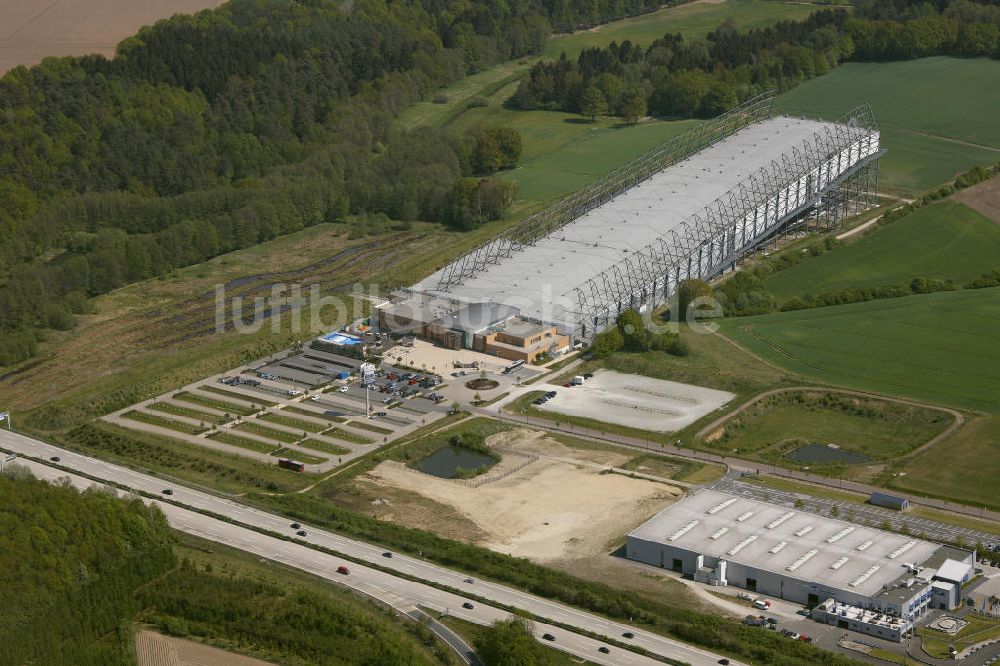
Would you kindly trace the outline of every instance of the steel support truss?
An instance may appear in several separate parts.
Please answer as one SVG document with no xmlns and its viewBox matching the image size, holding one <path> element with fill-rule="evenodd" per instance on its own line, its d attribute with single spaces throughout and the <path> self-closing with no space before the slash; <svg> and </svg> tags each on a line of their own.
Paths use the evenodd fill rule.
<svg viewBox="0 0 1000 666">
<path fill-rule="evenodd" d="M 653 308 L 667 302 L 679 283 L 687 278 L 712 279 L 782 231 L 791 222 L 805 218 L 807 213 L 831 226 L 874 203 L 877 181 L 877 162 L 881 156 L 878 129 L 868 105 L 857 108 L 783 156 L 684 221 L 678 227 L 575 289 L 576 312 L 562 312 L 561 321 L 575 323 L 575 333 L 586 338 L 601 330 L 625 309 L 646 306 Z"/>
<path fill-rule="evenodd" d="M 772 117 L 774 90 L 754 98 L 715 119 L 702 123 L 674 138 L 656 146 L 640 156 L 552 206 L 528 218 L 521 223 L 462 255 L 443 269 L 436 286 L 437 291 L 446 292 L 527 246 L 550 234 L 665 169 L 753 124 Z"/>
</svg>

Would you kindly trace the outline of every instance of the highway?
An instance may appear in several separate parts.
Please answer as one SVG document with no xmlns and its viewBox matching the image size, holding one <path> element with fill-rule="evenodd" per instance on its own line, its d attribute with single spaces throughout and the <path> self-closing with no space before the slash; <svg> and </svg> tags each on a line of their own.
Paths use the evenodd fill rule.
<svg viewBox="0 0 1000 666">
<path fill-rule="evenodd" d="M 169 502 L 155 501 L 176 529 L 260 555 L 359 590 L 406 613 L 418 605 L 483 625 L 510 616 L 507 612 L 476 601 L 475 597 L 503 606 L 525 610 L 539 618 L 643 648 L 652 654 L 698 666 L 717 664 L 720 656 L 693 646 L 499 584 L 472 579 L 466 574 L 401 554 L 385 557 L 383 548 L 302 524 L 307 536 L 297 538 L 288 518 L 249 507 L 228 499 L 178 485 L 124 467 L 62 449 L 14 432 L 0 429 L 0 448 L 17 454 L 45 460 L 58 455 L 60 466 L 99 479 L 161 497 L 165 487 L 173 491 Z M 598 664 L 655 664 L 659 661 L 613 646 L 607 655 L 597 650 L 606 643 L 539 621 L 535 623 L 536 635 L 551 634 L 556 639 L 545 643 Z M 69 475 L 74 483 L 87 487 L 93 482 L 35 462 L 25 461 L 39 478 L 53 479 Z M 468 590 L 474 609 L 462 608 L 470 598 L 397 576 L 394 572 L 457 590 Z M 391 571 L 383 571 L 344 560 L 310 547 L 311 543 Z M 255 531 L 260 529 L 296 538 L 295 543 Z M 351 569 L 348 577 L 335 572 L 338 566 L 345 564 Z M 236 524 L 198 513 L 205 510 L 240 524 Z M 625 631 L 634 634 L 634 639 L 622 638 Z"/>
</svg>

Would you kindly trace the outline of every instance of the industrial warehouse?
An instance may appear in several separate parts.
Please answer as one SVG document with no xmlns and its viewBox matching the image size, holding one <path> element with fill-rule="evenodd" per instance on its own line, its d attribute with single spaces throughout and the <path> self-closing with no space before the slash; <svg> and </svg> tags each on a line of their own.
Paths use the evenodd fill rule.
<svg viewBox="0 0 1000 666">
<path fill-rule="evenodd" d="M 959 605 L 961 584 L 970 579 L 974 568 L 974 553 L 926 541 L 708 489 L 698 492 L 666 509 L 628 535 L 627 558 L 693 576 L 696 581 L 719 586 L 731 585 L 812 607 L 812 617 L 818 621 L 896 641 L 929 609 L 952 609 Z"/>
<path fill-rule="evenodd" d="M 441 328 L 452 313 L 458 319 L 468 304 L 479 304 L 492 313 L 505 306 L 516 308 L 521 320 L 555 327 L 560 335 L 591 338 L 625 309 L 647 310 L 666 303 L 681 280 L 714 278 L 794 224 L 812 219 L 830 226 L 872 204 L 880 155 L 879 133 L 869 109 L 861 108 L 834 122 L 773 115 L 771 95 L 764 95 L 658 146 L 586 188 L 468 252 L 383 306 L 389 319 L 411 320 L 414 313 L 425 313 L 419 325 Z M 472 343 L 468 324 L 453 327 L 454 339 Z"/>
</svg>

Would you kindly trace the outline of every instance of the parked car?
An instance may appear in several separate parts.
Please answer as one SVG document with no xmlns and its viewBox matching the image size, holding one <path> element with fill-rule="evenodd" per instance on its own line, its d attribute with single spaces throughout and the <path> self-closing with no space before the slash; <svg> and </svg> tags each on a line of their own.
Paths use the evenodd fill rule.
<svg viewBox="0 0 1000 666">
<path fill-rule="evenodd" d="M 310 396 L 310 401 L 317 402 L 320 400 L 320 396 L 316 395 Z"/>
<path fill-rule="evenodd" d="M 382 553 L 382 556 L 386 558 L 392 558 L 393 556 L 392 552 L 388 551 Z"/>
<path fill-rule="evenodd" d="M 471 578 L 468 578 L 464 579 L 464 582 L 468 584 L 473 584 L 475 583 L 475 579 Z"/>
<path fill-rule="evenodd" d="M 347 392 L 349 387 L 345 385 L 340 387 L 336 390 L 340 393 L 345 393 Z"/>
</svg>

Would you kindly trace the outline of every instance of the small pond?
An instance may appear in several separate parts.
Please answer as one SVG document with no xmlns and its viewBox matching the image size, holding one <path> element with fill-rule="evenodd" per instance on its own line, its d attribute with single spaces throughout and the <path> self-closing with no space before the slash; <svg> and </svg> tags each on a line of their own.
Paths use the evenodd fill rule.
<svg viewBox="0 0 1000 666">
<path fill-rule="evenodd" d="M 442 478 L 456 478 L 458 469 L 473 470 L 483 466 L 491 466 L 497 461 L 492 457 L 482 453 L 459 447 L 445 446 L 418 462 L 415 467 L 425 473 Z"/>
<path fill-rule="evenodd" d="M 801 463 L 816 464 L 857 464 L 869 462 L 871 458 L 864 455 L 839 448 L 834 448 L 823 444 L 811 443 L 799 447 L 785 454 L 786 457 Z"/>
</svg>

